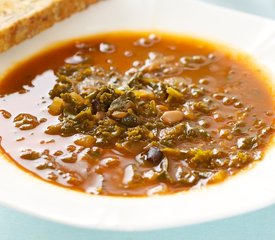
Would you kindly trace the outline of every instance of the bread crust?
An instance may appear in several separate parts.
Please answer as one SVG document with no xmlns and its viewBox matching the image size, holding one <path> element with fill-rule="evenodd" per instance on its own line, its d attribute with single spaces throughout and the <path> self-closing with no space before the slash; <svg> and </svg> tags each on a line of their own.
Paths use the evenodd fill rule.
<svg viewBox="0 0 275 240">
<path fill-rule="evenodd" d="M 0 53 L 23 41 L 32 37 L 42 31 L 50 27 L 56 23 L 68 17 L 74 13 L 82 10 L 86 8 L 90 5 L 98 1 L 99 0 L 2 0 L 0 3 Z"/>
</svg>

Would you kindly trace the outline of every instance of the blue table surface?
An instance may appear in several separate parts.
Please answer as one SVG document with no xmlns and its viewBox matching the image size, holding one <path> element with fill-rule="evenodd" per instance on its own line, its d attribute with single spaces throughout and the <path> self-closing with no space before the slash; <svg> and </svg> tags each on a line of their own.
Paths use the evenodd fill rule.
<svg viewBox="0 0 275 240">
<path fill-rule="evenodd" d="M 170 240 L 176 239 L 197 240 L 262 240 L 275 240 L 275 205 L 267 208 L 257 211 L 235 217 L 217 221 L 201 224 L 171 229 L 157 231 L 130 233 L 103 231 L 82 229 L 63 225 L 40 219 L 21 213 L 11 209 L 0 206 L 0 240 L 77 240 L 87 240 L 91 239 L 96 240 L 100 239 L 125 240 L 169 239 Z M 243 11 L 275 19 L 275 0 L 201 0 L 203 1 Z"/>
</svg>

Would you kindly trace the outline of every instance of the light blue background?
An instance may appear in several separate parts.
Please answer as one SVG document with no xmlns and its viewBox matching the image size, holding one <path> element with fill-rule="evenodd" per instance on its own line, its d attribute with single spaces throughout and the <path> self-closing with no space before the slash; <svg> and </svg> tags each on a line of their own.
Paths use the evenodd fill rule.
<svg viewBox="0 0 275 240">
<path fill-rule="evenodd" d="M 11 209 L 0 206 L 0 240 L 97 240 L 101 239 L 112 240 L 166 240 L 182 239 L 191 240 L 275 240 L 275 205 L 265 209 L 240 216 L 208 223 L 178 228 L 158 231 L 131 233 L 107 232 L 94 230 L 80 229 L 50 222 L 17 212 Z M 275 0 L 203 0 L 203 1 L 236 9 L 268 17 L 275 19 Z"/>
</svg>

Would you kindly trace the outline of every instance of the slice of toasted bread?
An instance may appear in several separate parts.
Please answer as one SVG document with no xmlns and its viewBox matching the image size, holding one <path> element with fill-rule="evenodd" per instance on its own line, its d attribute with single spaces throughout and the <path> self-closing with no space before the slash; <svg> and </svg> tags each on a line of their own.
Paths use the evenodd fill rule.
<svg viewBox="0 0 275 240">
<path fill-rule="evenodd" d="M 55 23 L 69 16 L 74 13 L 84 9 L 91 4 L 96 2 L 98 0 L 0 0 L 0 53 L 19 43 L 26 39 L 30 38 L 45 29 L 50 27 Z"/>
</svg>

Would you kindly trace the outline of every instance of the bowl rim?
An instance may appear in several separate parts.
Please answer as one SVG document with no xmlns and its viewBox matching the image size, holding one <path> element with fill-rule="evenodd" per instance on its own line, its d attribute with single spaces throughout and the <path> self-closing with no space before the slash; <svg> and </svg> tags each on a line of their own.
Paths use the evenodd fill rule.
<svg viewBox="0 0 275 240">
<path fill-rule="evenodd" d="M 219 219 L 240 214 L 265 207 L 275 202 L 275 190 L 269 185 L 261 189 L 257 188 L 266 180 L 270 181 L 275 180 L 275 176 L 265 170 L 275 169 L 275 165 L 272 161 L 272 157 L 275 156 L 275 149 L 272 144 L 263 161 L 257 164 L 257 168 L 239 174 L 218 185 L 212 185 L 205 188 L 177 194 L 146 198 L 131 198 L 100 196 L 92 196 L 52 185 L 38 179 L 23 171 L 18 171 L 18 167 L 8 161 L 0 161 L 0 200 L 2 204 L 33 215 L 62 223 L 80 227 L 119 231 L 136 231 L 175 227 Z M 84 11 L 58 24 L 35 37 L 19 45 L 0 55 L 0 74 L 24 56 L 28 56 L 53 43 L 83 35 L 83 32 L 95 33 L 126 29 L 133 24 L 133 30 L 147 30 L 181 33 L 224 44 L 249 54 L 257 60 L 258 65 L 264 66 L 270 73 L 274 85 L 275 70 L 271 70 L 271 66 L 275 61 L 275 57 L 271 56 L 270 52 L 275 51 L 275 41 L 271 41 L 275 33 L 275 22 L 264 18 L 192 0 L 161 0 L 157 2 L 153 0 L 114 0 L 100 2 Z M 222 16 L 223 22 L 232 35 L 223 36 L 214 33 L 221 28 L 219 24 L 212 26 L 216 19 Z M 146 5 L 145 19 L 125 22 L 137 9 L 143 9 Z M 203 22 L 211 26 L 208 30 L 200 25 L 191 13 L 201 14 L 205 18 L 209 18 Z M 232 39 L 239 36 L 240 31 L 255 23 L 253 29 L 248 31 L 248 36 L 242 35 L 242 39 Z M 85 25 L 84 29 L 78 29 L 77 25 L 88 20 L 98 22 L 98 26 Z M 194 30 L 186 23 L 182 24 L 174 24 L 178 19 L 193 20 Z M 249 37 L 259 35 L 255 43 L 247 42 Z M 112 16 L 101 22 L 102 18 L 102 12 L 105 18 L 108 13 Z M 258 173 L 265 173 L 264 179 L 259 179 Z M 179 11 L 180 7 L 186 15 L 182 18 Z M 153 12 L 156 16 L 151 17 L 152 7 L 158 9 Z M 73 29 L 75 33 L 68 33 L 67 28 Z M 239 25 L 234 31 L 235 23 L 241 21 Z M 260 182 L 251 184 L 257 178 Z M 116 21 L 112 20 L 115 15 Z M 244 186 L 249 186 L 245 190 Z M 159 18 L 163 17 L 165 21 Z M 233 22 L 229 22 L 233 18 Z"/>
</svg>

